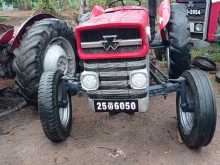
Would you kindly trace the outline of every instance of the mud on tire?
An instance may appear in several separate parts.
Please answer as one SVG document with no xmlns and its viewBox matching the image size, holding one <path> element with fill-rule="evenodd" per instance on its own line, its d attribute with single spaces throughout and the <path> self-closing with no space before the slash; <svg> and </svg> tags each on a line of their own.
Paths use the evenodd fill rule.
<svg viewBox="0 0 220 165">
<path fill-rule="evenodd" d="M 74 39 L 74 35 L 72 29 L 63 21 L 53 18 L 48 18 L 37 22 L 31 26 L 23 36 L 22 40 L 20 42 L 20 47 L 16 49 L 14 53 L 16 57 L 14 61 L 14 69 L 16 73 L 16 82 L 20 88 L 21 93 L 30 104 L 36 104 L 37 96 L 37 91 L 40 78 L 43 71 L 43 64 L 44 54 L 46 50 L 48 45 L 52 42 L 53 38 L 62 37 L 68 41 L 73 47 L 75 46 Z"/>
<path fill-rule="evenodd" d="M 168 32 L 170 44 L 170 69 L 169 74 L 170 78 L 178 78 L 185 70 L 190 69 L 191 61 L 191 56 L 190 51 L 192 46 L 191 42 L 189 24 L 187 16 L 187 10 L 185 5 L 183 4 L 178 4 L 174 3 L 171 7 L 171 16 L 170 21 L 168 25 Z"/>
</svg>

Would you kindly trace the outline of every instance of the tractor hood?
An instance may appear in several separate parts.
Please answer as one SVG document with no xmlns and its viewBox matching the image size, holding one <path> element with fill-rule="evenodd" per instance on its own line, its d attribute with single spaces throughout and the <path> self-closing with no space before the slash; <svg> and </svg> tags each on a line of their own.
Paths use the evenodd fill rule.
<svg viewBox="0 0 220 165">
<path fill-rule="evenodd" d="M 149 23 L 148 12 L 145 8 L 141 7 L 131 6 L 123 7 L 111 8 L 103 11 L 103 13 L 100 13 L 96 16 L 92 15 L 90 19 L 76 27 L 75 31 L 76 33 L 78 52 L 81 59 L 95 59 L 118 58 L 129 58 L 144 57 L 148 53 L 149 49 L 148 39 L 150 35 L 150 28 Z M 114 51 L 109 52 L 107 51 L 100 51 L 94 55 L 91 51 L 87 51 L 83 50 L 82 43 L 83 42 L 88 45 L 92 42 L 93 43 L 97 43 L 100 45 L 99 49 L 101 49 L 101 43 L 108 42 L 102 37 L 114 36 L 117 38 L 112 38 L 114 43 L 120 40 L 122 42 L 118 44 L 126 47 L 126 41 L 128 41 L 130 45 L 133 39 L 137 40 L 135 41 L 141 40 L 141 49 L 134 49 L 127 52 L 119 51 L 120 52 Z M 94 40 L 91 40 L 92 36 L 94 36 Z M 94 44 L 96 47 L 98 46 Z M 113 48 L 116 49 L 116 47 Z"/>
<path fill-rule="evenodd" d="M 100 26 L 109 26 L 110 23 L 112 26 L 116 25 L 123 25 L 127 24 L 131 25 L 136 25 L 144 28 L 149 25 L 148 12 L 146 8 L 135 6 L 129 6 L 127 7 L 121 7 L 111 8 L 104 11 L 104 13 L 97 16 L 91 16 L 91 18 L 86 22 L 78 26 L 77 28 L 90 28 Z"/>
</svg>

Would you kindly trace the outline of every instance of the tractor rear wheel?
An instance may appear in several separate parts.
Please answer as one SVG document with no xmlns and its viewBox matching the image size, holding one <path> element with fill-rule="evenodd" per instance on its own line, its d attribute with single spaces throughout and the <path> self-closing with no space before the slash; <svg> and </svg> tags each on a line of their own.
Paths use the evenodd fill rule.
<svg viewBox="0 0 220 165">
<path fill-rule="evenodd" d="M 188 147 L 193 149 L 197 149 L 201 147 L 206 146 L 210 143 L 213 137 L 215 131 L 217 114 L 216 109 L 216 102 L 214 94 L 212 88 L 211 84 L 206 73 L 202 71 L 195 69 L 191 69 L 193 70 L 188 70 L 183 73 L 181 77 L 184 77 L 186 81 L 185 96 L 186 96 L 187 108 L 186 104 L 182 104 L 182 99 L 180 93 L 177 94 L 177 118 L 179 131 L 183 141 Z"/>
<path fill-rule="evenodd" d="M 44 19 L 33 24 L 27 31 L 20 42 L 20 46 L 16 49 L 14 53 L 16 57 L 14 61 L 13 67 L 16 73 L 16 82 L 20 88 L 21 93 L 27 101 L 28 103 L 36 105 L 37 101 L 37 92 L 40 79 L 42 72 L 46 70 L 54 70 L 59 69 L 64 71 L 62 72 L 71 72 L 75 72 L 76 67 L 75 58 L 74 48 L 75 44 L 73 30 L 63 21 L 58 19 L 52 18 L 47 18 L 49 19 Z"/>
<path fill-rule="evenodd" d="M 169 74 L 170 78 L 178 78 L 185 70 L 190 69 L 191 61 L 191 55 L 190 53 L 192 45 L 191 42 L 189 24 L 187 16 L 187 10 L 185 5 L 183 4 L 178 4 L 174 3 L 171 7 L 171 17 L 168 26 L 168 33 L 170 45 L 170 67 Z"/>
</svg>

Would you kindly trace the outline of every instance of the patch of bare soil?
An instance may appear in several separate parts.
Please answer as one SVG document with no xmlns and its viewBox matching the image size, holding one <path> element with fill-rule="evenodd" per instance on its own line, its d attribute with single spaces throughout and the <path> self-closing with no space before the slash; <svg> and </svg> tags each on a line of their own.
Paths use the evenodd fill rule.
<svg viewBox="0 0 220 165">
<path fill-rule="evenodd" d="M 14 26 L 18 26 L 22 24 L 25 20 L 33 14 L 33 11 L 6 11 L 8 12 L 4 11 L 5 12 L 1 11 L 0 10 L 0 15 L 2 16 L 6 16 L 10 18 L 6 21 L 0 22 L 3 24 L 11 25 Z"/>
<path fill-rule="evenodd" d="M 58 144 L 51 143 L 44 135 L 41 127 L 38 114 L 34 112 L 32 107 L 28 107 L 23 110 L 1 119 L 0 122 L 0 164 L 9 165 L 13 164 L 20 165 L 40 165 L 44 164 L 51 165 L 104 165 L 146 165 L 150 164 L 159 165 L 167 164 L 172 165 L 219 165 L 220 159 L 220 129 L 218 120 L 215 137 L 210 145 L 198 151 L 189 150 L 185 145 L 179 142 L 177 134 L 175 104 L 175 94 L 171 94 L 166 100 L 160 97 L 156 97 L 151 99 L 149 112 L 145 113 L 137 113 L 133 117 L 123 113 L 112 117 L 105 113 L 94 113 L 88 110 L 87 101 L 86 97 L 79 97 L 73 98 L 75 109 L 73 115 L 73 127 L 71 136 L 65 142 Z M 217 99 L 218 107 L 220 104 L 220 98 L 217 93 Z M 217 86 L 216 92 L 220 92 Z"/>
</svg>

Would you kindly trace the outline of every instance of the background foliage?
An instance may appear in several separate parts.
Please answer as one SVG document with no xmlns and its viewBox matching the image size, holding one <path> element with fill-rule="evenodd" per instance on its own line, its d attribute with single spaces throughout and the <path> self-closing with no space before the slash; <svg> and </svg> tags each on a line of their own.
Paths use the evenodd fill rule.
<svg viewBox="0 0 220 165">
<path fill-rule="evenodd" d="M 74 8 L 79 8 L 79 4 L 80 0 L 0 0 L 0 8 L 1 8 L 3 3 L 9 5 L 9 4 L 11 5 L 12 4 L 14 8 L 27 9 L 32 9 L 37 7 L 38 6 L 42 6 L 40 7 L 46 8 L 48 4 L 49 8 L 48 6 L 49 9 L 51 5 L 52 6 L 57 10 L 62 10 L 65 6 L 66 3 L 67 5 L 67 7 Z M 89 0 L 89 6 L 91 7 L 98 4 L 99 5 L 106 6 L 107 2 L 112 0 Z M 134 0 L 123 0 L 128 4 L 134 4 L 137 2 Z M 146 4 L 147 0 L 142 0 L 142 3 Z"/>
</svg>

